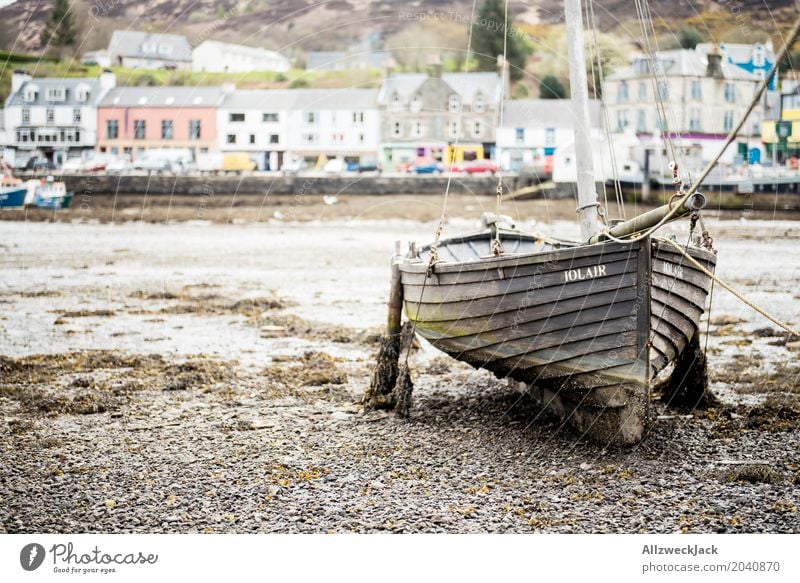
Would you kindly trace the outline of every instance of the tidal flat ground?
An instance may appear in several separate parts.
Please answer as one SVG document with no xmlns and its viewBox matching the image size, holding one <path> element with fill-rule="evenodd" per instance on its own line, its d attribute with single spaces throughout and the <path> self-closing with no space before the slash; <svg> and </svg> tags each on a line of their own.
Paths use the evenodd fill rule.
<svg viewBox="0 0 800 583">
<path fill-rule="evenodd" d="M 66 211 L 1 211 L 0 244 L 0 532 L 800 532 L 800 345 L 718 286 L 714 289 L 710 317 L 702 322 L 712 388 L 720 403 L 704 411 L 667 408 L 653 395 L 653 421 L 645 440 L 635 447 L 614 450 L 584 441 L 512 384 L 452 360 L 424 342 L 409 357 L 415 388 L 409 420 L 384 412 L 363 412 L 359 401 L 370 380 L 386 309 L 390 258 L 396 240 L 424 243 L 431 240 L 442 205 L 438 197 L 315 197 L 272 199 L 253 195 L 233 197 L 93 197 Z M 792 217 L 708 211 L 705 217 L 719 251 L 718 275 L 781 319 L 800 326 L 800 220 Z M 577 236 L 572 201 L 509 202 L 502 208 L 525 228 L 567 238 Z M 480 212 L 495 208 L 492 197 L 453 196 L 443 236 L 478 229 Z M 685 240 L 686 221 L 665 229 Z"/>
</svg>

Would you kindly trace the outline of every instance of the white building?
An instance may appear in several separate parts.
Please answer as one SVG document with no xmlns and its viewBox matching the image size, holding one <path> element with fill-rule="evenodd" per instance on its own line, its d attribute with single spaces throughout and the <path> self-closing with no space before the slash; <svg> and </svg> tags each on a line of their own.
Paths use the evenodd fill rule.
<svg viewBox="0 0 800 583">
<path fill-rule="evenodd" d="M 701 161 L 708 161 L 716 154 L 727 135 L 744 113 L 761 79 L 761 75 L 750 72 L 726 60 L 717 52 L 704 53 L 699 51 L 681 49 L 655 53 L 654 63 L 657 74 L 653 76 L 648 58 L 638 56 L 629 67 L 620 70 L 607 78 L 603 85 L 604 102 L 608 108 L 613 129 L 620 133 L 631 132 L 637 135 L 645 148 L 656 149 L 660 158 L 668 159 L 666 138 L 671 136 L 676 147 L 702 150 Z M 748 119 L 734 146 L 728 149 L 722 160 L 722 164 L 730 164 L 747 156 L 753 148 L 761 148 L 760 126 L 765 114 L 765 106 L 756 109 Z M 657 106 L 658 100 L 663 101 L 666 117 Z M 697 171 L 699 168 L 684 168 L 683 171 Z"/>
<path fill-rule="evenodd" d="M 553 99 L 506 100 L 504 107 L 502 124 L 497 130 L 496 138 L 498 162 L 504 170 L 515 172 L 528 169 L 540 170 L 551 167 L 552 157 L 557 150 L 574 144 L 573 118 L 570 100 Z M 601 103 L 593 99 L 590 103 L 590 119 L 594 133 L 599 133 L 601 126 Z"/>
<path fill-rule="evenodd" d="M 149 69 L 176 69 L 181 70 L 190 69 L 192 64 L 192 51 L 187 38 L 181 35 L 153 33 L 125 30 L 116 30 L 112 35 L 107 52 L 107 56 L 112 66 Z"/>
<path fill-rule="evenodd" d="M 291 66 L 289 59 L 279 53 L 258 47 L 253 47 L 207 40 L 192 50 L 192 67 L 194 71 L 205 72 L 218 72 L 241 73 L 260 71 L 287 72 Z"/>
<path fill-rule="evenodd" d="M 4 121 L 9 149 L 13 150 L 15 158 L 22 156 L 26 159 L 38 155 L 60 164 L 69 156 L 83 155 L 94 149 L 97 139 L 97 105 L 107 92 L 115 86 L 115 75 L 106 71 L 97 78 L 33 78 L 27 73 L 13 72 L 11 92 L 6 101 Z"/>
<path fill-rule="evenodd" d="M 218 109 L 217 118 L 219 149 L 224 152 L 250 153 L 260 169 L 279 170 L 288 157 L 302 158 L 313 167 L 323 160 L 337 158 L 350 162 L 377 158 L 380 124 L 376 101 L 377 91 L 368 89 L 295 89 L 291 90 L 242 90 L 233 92 Z"/>
</svg>

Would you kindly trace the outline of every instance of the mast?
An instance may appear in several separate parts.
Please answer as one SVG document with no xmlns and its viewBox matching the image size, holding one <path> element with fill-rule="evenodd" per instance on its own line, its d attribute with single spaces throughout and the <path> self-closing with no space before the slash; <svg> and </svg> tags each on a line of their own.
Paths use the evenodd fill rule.
<svg viewBox="0 0 800 583">
<path fill-rule="evenodd" d="M 584 243 L 599 232 L 598 210 L 599 204 L 595 184 L 590 121 L 583 32 L 583 24 L 581 0 L 565 0 L 565 18 L 568 42 L 571 100 L 574 124 L 574 138 L 577 176 L 578 204 L 577 212 L 581 230 L 581 238 Z"/>
</svg>

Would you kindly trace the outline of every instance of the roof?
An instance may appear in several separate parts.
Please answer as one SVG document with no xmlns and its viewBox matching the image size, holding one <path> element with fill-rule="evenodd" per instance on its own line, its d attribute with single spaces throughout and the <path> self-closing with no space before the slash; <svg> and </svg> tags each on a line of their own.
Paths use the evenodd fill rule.
<svg viewBox="0 0 800 583">
<path fill-rule="evenodd" d="M 525 99 L 523 100 L 510 100 L 505 102 L 501 127 L 508 128 L 527 127 L 572 128 L 574 119 L 570 99 Z M 601 120 L 602 106 L 600 100 L 589 100 L 590 120 L 592 127 L 601 127 Z"/>
<path fill-rule="evenodd" d="M 77 88 L 82 85 L 88 89 L 90 96 L 89 104 L 93 102 L 94 98 L 98 97 L 101 87 L 99 78 L 33 78 L 22 83 L 18 91 L 9 96 L 6 106 L 18 105 L 23 106 L 42 106 L 46 105 L 61 106 L 84 106 L 88 103 L 76 99 Z M 47 89 L 57 88 L 66 90 L 64 100 L 54 101 L 47 99 Z M 27 101 L 23 99 L 26 89 L 34 85 L 37 89 L 36 99 L 32 101 Z"/>
<path fill-rule="evenodd" d="M 181 108 L 194 107 L 212 107 L 218 105 L 222 100 L 226 91 L 221 87 L 189 86 L 191 87 L 118 87 L 109 91 L 97 107 L 177 107 Z"/>
<path fill-rule="evenodd" d="M 269 58 L 284 61 L 288 64 L 290 63 L 289 59 L 283 55 L 275 51 L 271 51 L 260 47 L 253 47 L 242 45 L 211 40 L 206 40 L 196 47 L 195 51 L 203 47 L 211 47 L 221 51 L 234 52 L 243 55 L 247 55 L 258 59 Z"/>
<path fill-rule="evenodd" d="M 271 90 L 236 90 L 228 96 L 223 105 L 224 109 L 301 109 L 305 110 L 316 109 L 337 109 L 346 110 L 376 108 L 377 89 L 362 89 L 346 88 L 344 89 L 293 89 Z"/>
<path fill-rule="evenodd" d="M 499 102 L 502 90 L 502 83 L 501 78 L 496 72 L 477 72 L 473 73 L 443 73 L 441 79 L 461 96 L 463 102 L 469 104 L 474 96 L 480 91 L 490 102 Z M 426 80 L 434 78 L 424 73 L 399 73 L 386 78 L 381 87 L 378 99 L 381 103 L 388 103 L 391 95 L 397 91 L 401 101 L 409 101 L 414 94 Z"/>
<path fill-rule="evenodd" d="M 748 63 L 753 59 L 755 51 L 760 49 L 763 53 L 765 60 L 770 63 L 774 63 L 775 59 L 774 51 L 772 46 L 760 43 L 751 44 L 735 43 L 721 43 L 717 45 L 713 43 L 701 43 L 696 46 L 696 51 L 703 54 L 707 54 L 719 47 L 720 51 L 732 62 L 736 64 L 741 64 Z"/>
<path fill-rule="evenodd" d="M 695 77 L 706 77 L 707 55 L 698 51 L 686 49 L 675 49 L 677 50 L 661 51 L 655 53 L 655 58 L 666 77 L 682 76 Z M 652 77 L 647 57 L 641 56 L 636 58 L 632 64 L 609 76 L 608 80 L 621 80 Z M 721 67 L 724 78 L 730 80 L 761 81 L 760 77 L 741 68 L 723 59 L 721 63 Z"/>
<path fill-rule="evenodd" d="M 164 60 L 169 61 L 192 61 L 192 55 L 191 47 L 186 37 L 181 35 L 143 32 L 139 31 L 115 30 L 112 35 L 108 50 L 109 55 L 113 57 L 118 56 Z"/>
</svg>

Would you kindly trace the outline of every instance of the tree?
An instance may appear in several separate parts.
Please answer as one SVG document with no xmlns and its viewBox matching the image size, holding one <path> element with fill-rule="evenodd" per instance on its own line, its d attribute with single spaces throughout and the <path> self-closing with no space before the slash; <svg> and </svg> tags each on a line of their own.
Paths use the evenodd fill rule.
<svg viewBox="0 0 800 583">
<path fill-rule="evenodd" d="M 61 48 L 74 45 L 77 37 L 77 33 L 68 1 L 69 0 L 55 0 L 53 9 L 41 35 L 40 41 L 43 46 L 51 45 L 52 47 Z"/>
<path fill-rule="evenodd" d="M 506 54 L 510 79 L 517 80 L 522 77 L 528 53 L 528 49 L 519 37 L 510 20 L 504 30 L 505 12 L 502 0 L 485 0 L 478 13 L 472 25 L 472 48 L 479 70 L 492 71 L 497 68 L 497 56 L 503 55 L 504 35 L 506 39 L 507 47 Z"/>
<path fill-rule="evenodd" d="M 558 78 L 552 75 L 547 75 L 540 80 L 540 99 L 562 99 L 566 98 L 566 90 L 564 86 Z"/>
<path fill-rule="evenodd" d="M 524 83 L 520 82 L 514 85 L 512 92 L 512 99 L 523 99 L 529 97 L 529 91 L 527 87 Z"/>
<path fill-rule="evenodd" d="M 678 41 L 681 48 L 686 49 L 695 49 L 697 45 L 705 41 L 702 35 L 695 27 L 685 27 L 680 28 L 678 32 Z"/>
</svg>

